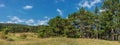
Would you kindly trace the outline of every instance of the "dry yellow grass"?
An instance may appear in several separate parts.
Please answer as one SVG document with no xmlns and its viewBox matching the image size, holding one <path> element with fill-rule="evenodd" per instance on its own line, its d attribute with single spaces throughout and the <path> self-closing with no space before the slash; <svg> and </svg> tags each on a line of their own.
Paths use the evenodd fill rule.
<svg viewBox="0 0 120 45">
<path fill-rule="evenodd" d="M 80 39 L 66 38 L 43 38 L 45 39 L 39 38 L 40 39 L 36 38 L 34 39 L 28 39 L 17 41 L 13 41 L 9 42 L 11 41 L 0 40 L 0 45 L 120 45 L 120 43 L 117 41 L 109 41 L 96 39 Z"/>
</svg>

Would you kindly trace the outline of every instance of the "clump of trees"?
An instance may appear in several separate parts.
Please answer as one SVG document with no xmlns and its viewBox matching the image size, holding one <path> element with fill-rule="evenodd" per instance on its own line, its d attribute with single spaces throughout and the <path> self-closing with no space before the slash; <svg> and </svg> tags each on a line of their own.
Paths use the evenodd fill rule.
<svg viewBox="0 0 120 45">
<path fill-rule="evenodd" d="M 104 10 L 105 11 L 99 12 L 99 9 L 96 5 L 95 10 L 96 11 L 92 12 L 88 11 L 83 8 L 83 7 L 77 12 L 75 12 L 69 15 L 67 19 L 65 18 L 61 18 L 63 17 L 58 16 L 52 19 L 48 22 L 48 24 L 45 29 L 42 29 L 42 26 L 39 31 L 41 31 L 38 33 L 43 35 L 41 36 L 50 37 L 57 36 L 62 37 L 60 36 L 64 37 L 79 38 L 94 38 L 98 39 L 113 40 L 119 40 L 119 38 L 118 38 L 120 35 L 120 0 L 104 0 L 103 6 L 100 8 Z"/>
<path fill-rule="evenodd" d="M 14 33 L 29 32 L 33 32 L 38 34 L 38 37 L 46 38 L 49 37 L 61 37 L 76 38 L 93 38 L 98 39 L 113 40 L 120 40 L 120 0 L 104 0 L 103 6 L 100 8 L 106 11 L 99 12 L 99 9 L 96 5 L 95 10 L 94 12 L 93 12 L 86 10 L 82 7 L 80 10 L 69 15 L 68 18 L 62 18 L 61 16 L 57 16 L 54 18 L 50 19 L 50 22 L 49 20 L 48 25 L 32 26 L 22 25 L 16 24 L 0 24 L 0 30 L 5 32 L 6 35 L 9 32 Z M 5 26 L 7 25 L 7 27 Z"/>
</svg>

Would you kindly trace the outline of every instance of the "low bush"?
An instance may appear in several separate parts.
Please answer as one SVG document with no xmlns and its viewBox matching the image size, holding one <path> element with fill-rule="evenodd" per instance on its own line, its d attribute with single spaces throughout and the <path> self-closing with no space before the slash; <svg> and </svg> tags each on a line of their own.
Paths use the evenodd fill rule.
<svg viewBox="0 0 120 45">
<path fill-rule="evenodd" d="M 5 40 L 10 41 L 15 41 L 15 40 L 11 38 L 8 38 Z"/>
<path fill-rule="evenodd" d="M 24 39 L 28 37 L 27 36 L 26 34 L 20 34 L 20 38 Z"/>
</svg>

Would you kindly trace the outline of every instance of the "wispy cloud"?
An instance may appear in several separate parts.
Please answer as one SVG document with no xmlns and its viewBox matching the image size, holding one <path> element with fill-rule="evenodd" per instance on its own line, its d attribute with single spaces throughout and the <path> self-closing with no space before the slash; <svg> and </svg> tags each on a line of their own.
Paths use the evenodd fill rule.
<svg viewBox="0 0 120 45">
<path fill-rule="evenodd" d="M 51 18 L 47 16 L 43 17 L 46 19 L 44 20 L 38 20 L 38 24 L 36 25 L 47 25 L 47 24 L 50 19 Z"/>
<path fill-rule="evenodd" d="M 27 5 L 22 8 L 27 10 L 30 9 L 31 9 L 34 7 L 30 5 Z"/>
<path fill-rule="evenodd" d="M 107 10 L 108 9 L 100 9 L 99 12 L 103 12 Z"/>
<path fill-rule="evenodd" d="M 7 21 L 0 21 L 0 23 L 7 23 L 20 24 L 25 24 L 33 26 L 43 25 L 47 25 L 49 20 L 50 20 L 50 17 L 46 16 L 45 15 L 44 20 L 40 20 L 28 19 L 22 19 L 16 16 L 7 16 L 9 20 Z"/>
<path fill-rule="evenodd" d="M 5 7 L 5 4 L 0 4 L 0 7 Z"/>
<path fill-rule="evenodd" d="M 5 23 L 2 21 L 0 21 L 0 23 Z"/>
<path fill-rule="evenodd" d="M 11 17 L 13 16 L 7 16 L 10 20 L 6 22 L 9 23 L 20 23 L 24 22 L 24 20 L 19 18 L 20 17 L 15 16 Z"/>
<path fill-rule="evenodd" d="M 47 24 L 49 20 L 45 19 L 47 20 L 40 20 L 38 21 L 38 25 L 47 25 Z"/>
<path fill-rule="evenodd" d="M 62 9 L 61 11 L 58 7 L 57 12 L 60 14 L 58 15 L 63 15 Z"/>
<path fill-rule="evenodd" d="M 43 17 L 47 19 L 49 17 L 47 16 Z"/>
<path fill-rule="evenodd" d="M 97 0 L 91 1 L 85 0 L 80 2 L 77 4 L 81 7 L 85 7 L 90 8 L 94 6 L 96 6 L 94 5 L 103 1 L 101 0 Z"/>
<path fill-rule="evenodd" d="M 28 25 L 32 25 L 36 22 L 32 19 L 30 19 L 24 22 Z"/>
<path fill-rule="evenodd" d="M 16 9 L 16 11 L 20 13 L 21 14 L 27 14 L 25 11 Z"/>
<path fill-rule="evenodd" d="M 75 8 L 78 10 L 81 8 L 77 7 Z"/>
<path fill-rule="evenodd" d="M 8 22 L 3 22 L 6 23 L 15 23 L 11 21 L 6 21 Z"/>
</svg>

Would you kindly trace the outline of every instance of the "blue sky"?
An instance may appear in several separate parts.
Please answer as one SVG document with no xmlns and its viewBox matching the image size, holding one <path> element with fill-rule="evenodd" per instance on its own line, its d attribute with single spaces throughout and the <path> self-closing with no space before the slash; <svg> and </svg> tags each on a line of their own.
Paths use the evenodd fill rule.
<svg viewBox="0 0 120 45">
<path fill-rule="evenodd" d="M 65 18 L 69 15 L 67 14 L 70 14 L 79 10 L 79 8 L 83 7 L 88 10 L 90 11 L 94 11 L 94 7 L 97 6 L 100 8 L 103 2 L 103 0 L 0 0 L 0 23 L 15 23 L 20 24 L 35 25 L 45 25 L 49 20 L 50 19 L 54 17 L 59 15 L 64 18 Z"/>
</svg>

